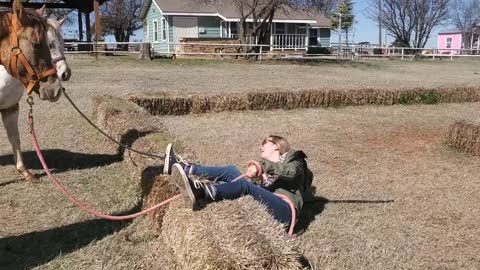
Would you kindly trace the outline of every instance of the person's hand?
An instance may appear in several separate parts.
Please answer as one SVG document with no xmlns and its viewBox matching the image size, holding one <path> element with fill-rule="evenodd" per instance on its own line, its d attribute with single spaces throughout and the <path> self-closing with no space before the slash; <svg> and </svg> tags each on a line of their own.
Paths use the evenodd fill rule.
<svg viewBox="0 0 480 270">
<path fill-rule="evenodd" d="M 252 166 L 249 166 L 247 171 L 246 173 L 246 177 L 252 178 L 256 176 L 257 176 L 258 172 L 258 170 L 256 166 L 254 165 L 250 165 Z"/>
</svg>

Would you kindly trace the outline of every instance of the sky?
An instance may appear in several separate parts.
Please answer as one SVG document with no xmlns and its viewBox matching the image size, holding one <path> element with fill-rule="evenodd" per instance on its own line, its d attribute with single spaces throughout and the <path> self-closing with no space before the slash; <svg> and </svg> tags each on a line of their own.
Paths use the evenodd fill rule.
<svg viewBox="0 0 480 270">
<path fill-rule="evenodd" d="M 356 17 L 357 24 L 356 22 L 354 29 L 354 34 L 348 36 L 350 39 L 354 38 L 354 42 L 361 42 L 365 41 L 370 42 L 373 44 L 378 44 L 379 40 L 378 29 L 378 24 L 369 17 L 370 4 L 372 0 L 353 0 L 354 6 L 353 12 Z M 431 36 L 426 46 L 427 47 L 436 47 L 437 39 L 437 32 L 450 27 L 444 26 L 440 26 L 432 32 Z M 338 36 L 336 32 L 332 32 L 332 37 L 331 42 L 338 43 Z M 394 40 L 391 36 L 387 36 L 387 44 L 391 44 Z M 385 30 L 382 31 L 383 36 L 382 41 L 384 44 L 385 40 Z"/>
</svg>

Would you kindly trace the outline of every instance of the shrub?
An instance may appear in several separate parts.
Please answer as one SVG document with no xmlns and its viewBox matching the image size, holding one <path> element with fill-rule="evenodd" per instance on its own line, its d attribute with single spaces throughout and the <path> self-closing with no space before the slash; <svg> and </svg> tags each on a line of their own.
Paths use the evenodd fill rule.
<svg viewBox="0 0 480 270">
<path fill-rule="evenodd" d="M 307 52 L 307 54 L 331 54 L 330 49 L 325 47 L 308 47 Z"/>
</svg>

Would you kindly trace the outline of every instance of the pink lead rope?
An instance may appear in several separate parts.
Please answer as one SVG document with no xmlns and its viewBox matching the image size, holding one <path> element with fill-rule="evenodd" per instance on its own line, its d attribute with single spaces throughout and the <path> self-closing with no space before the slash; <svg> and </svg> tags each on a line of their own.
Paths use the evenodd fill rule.
<svg viewBox="0 0 480 270">
<path fill-rule="evenodd" d="M 166 205 L 177 198 L 181 197 L 181 194 L 176 195 L 171 198 L 140 212 L 134 214 L 121 216 L 116 216 L 104 214 L 92 207 L 83 203 L 66 190 L 66 189 L 50 171 L 45 161 L 38 142 L 35 131 L 34 130 L 33 117 L 30 113 L 28 117 L 29 131 L 32 136 L 32 143 L 44 170 L 48 176 L 66 197 L 80 208 L 85 211 L 94 215 L 100 218 L 116 221 L 127 220 L 137 218 Z M 296 211 L 294 206 L 290 199 L 284 195 L 280 194 L 276 194 L 288 203 L 292 211 L 292 218 L 290 228 L 288 233 L 289 237 L 293 235 L 293 231 L 296 221 Z M 263 171 L 261 165 L 256 161 L 249 161 L 248 166 L 255 165 L 258 171 L 257 175 L 262 177 Z M 246 176 L 246 174 L 243 174 L 233 181 L 235 181 Z"/>
</svg>

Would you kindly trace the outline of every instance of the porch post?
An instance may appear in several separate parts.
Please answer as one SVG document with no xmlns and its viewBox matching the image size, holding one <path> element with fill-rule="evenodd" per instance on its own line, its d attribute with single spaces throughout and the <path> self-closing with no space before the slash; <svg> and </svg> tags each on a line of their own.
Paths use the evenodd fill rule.
<svg viewBox="0 0 480 270">
<path fill-rule="evenodd" d="M 270 51 L 273 51 L 273 40 L 274 42 L 273 32 L 274 24 L 276 24 L 272 22 L 272 24 L 270 28 Z"/>
<path fill-rule="evenodd" d="M 305 45 L 305 49 L 308 50 L 309 42 L 309 41 L 310 25 L 308 24 L 306 24 L 306 32 L 307 30 Z"/>
</svg>

